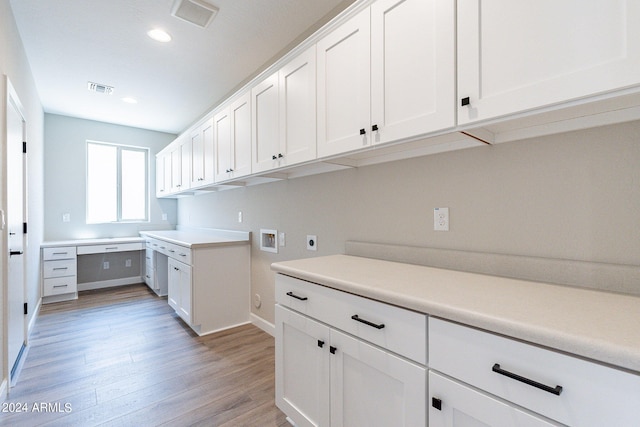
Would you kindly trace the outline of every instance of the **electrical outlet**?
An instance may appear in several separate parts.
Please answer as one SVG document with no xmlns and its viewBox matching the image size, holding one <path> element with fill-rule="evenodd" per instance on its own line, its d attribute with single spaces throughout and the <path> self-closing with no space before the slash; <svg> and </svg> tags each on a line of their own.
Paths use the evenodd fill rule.
<svg viewBox="0 0 640 427">
<path fill-rule="evenodd" d="M 242 211 L 238 211 L 238 223 L 242 223 L 243 221 L 243 215 Z"/>
<path fill-rule="evenodd" d="M 105 269 L 105 270 L 110 268 L 109 262 L 108 261 L 104 261 L 106 262 L 103 262 L 103 269 Z"/>
<path fill-rule="evenodd" d="M 166 221 L 168 217 L 166 213 L 162 213 L 162 220 L 165 221 Z"/>
<path fill-rule="evenodd" d="M 130 267 L 132 266 L 132 262 L 131 259 L 126 259 L 125 263 L 125 267 Z"/>
<path fill-rule="evenodd" d="M 434 231 L 449 231 L 449 208 L 434 208 Z"/>
<path fill-rule="evenodd" d="M 315 235 L 307 235 L 306 238 L 307 246 L 307 250 L 313 251 L 317 251 L 317 236 Z"/>
<path fill-rule="evenodd" d="M 278 242 L 280 247 L 285 247 L 286 245 L 286 236 L 284 232 L 280 232 L 278 236 Z"/>
<path fill-rule="evenodd" d="M 67 223 L 70 222 L 70 213 L 64 213 L 62 216 L 62 221 Z"/>
</svg>

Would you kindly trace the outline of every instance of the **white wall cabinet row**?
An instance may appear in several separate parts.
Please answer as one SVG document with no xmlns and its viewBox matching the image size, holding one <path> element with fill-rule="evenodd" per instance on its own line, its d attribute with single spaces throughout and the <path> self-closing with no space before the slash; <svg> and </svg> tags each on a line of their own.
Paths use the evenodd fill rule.
<svg viewBox="0 0 640 427">
<path fill-rule="evenodd" d="M 299 426 L 408 426 L 455 427 L 568 426 L 636 425 L 640 415 L 640 375 L 591 362 L 587 360 L 472 328 L 343 292 L 280 274 L 276 274 L 276 405 Z"/>
<path fill-rule="evenodd" d="M 591 105 L 590 115 L 616 110 L 615 102 L 594 108 L 598 100 L 619 95 L 635 95 L 632 105 L 640 107 L 640 28 L 634 23 L 640 21 L 640 3 L 633 0 L 595 0 L 586 5 L 580 0 L 528 2 L 460 0 L 456 3 L 449 0 L 365 0 L 312 37 L 293 54 L 275 65 L 271 73 L 257 79 L 160 153 L 157 164 L 158 196 L 165 196 L 267 173 L 316 160 L 328 160 L 380 146 L 423 139 L 429 145 L 430 137 L 462 131 L 478 135 L 482 127 L 536 113 L 539 121 L 554 122 L 558 119 L 540 113 Z"/>
</svg>

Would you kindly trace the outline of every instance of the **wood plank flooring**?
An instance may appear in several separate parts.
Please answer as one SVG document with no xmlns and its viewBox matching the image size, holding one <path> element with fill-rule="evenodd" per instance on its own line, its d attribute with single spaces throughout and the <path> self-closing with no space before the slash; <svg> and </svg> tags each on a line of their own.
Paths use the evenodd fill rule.
<svg viewBox="0 0 640 427">
<path fill-rule="evenodd" d="M 251 324 L 200 338 L 177 317 L 164 298 L 157 297 L 142 284 L 123 287 L 83 292 L 76 301 L 44 305 L 32 334 L 28 354 L 17 383 L 2 409 L 26 408 L 27 412 L 0 413 L 0 425 L 22 426 L 200 426 L 288 426 L 284 414 L 274 405 L 274 339 Z"/>
</svg>

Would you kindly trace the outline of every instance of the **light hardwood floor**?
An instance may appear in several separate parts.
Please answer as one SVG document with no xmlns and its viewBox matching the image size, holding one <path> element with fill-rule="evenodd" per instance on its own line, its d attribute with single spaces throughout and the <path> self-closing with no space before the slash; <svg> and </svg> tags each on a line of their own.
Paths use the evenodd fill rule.
<svg viewBox="0 0 640 427">
<path fill-rule="evenodd" d="M 0 425 L 22 426 L 154 426 L 159 425 L 182 426 L 288 426 L 284 414 L 274 406 L 274 338 L 254 326 L 247 325 L 200 338 L 176 316 L 165 299 L 157 297 L 142 284 L 111 289 L 83 292 L 77 301 L 44 305 L 32 334 L 29 351 L 16 385 L 2 409 L 8 410 L 25 404 L 29 412 L 0 413 Z M 40 403 L 45 403 L 47 411 L 38 412 L 33 410 L 41 408 Z"/>
</svg>

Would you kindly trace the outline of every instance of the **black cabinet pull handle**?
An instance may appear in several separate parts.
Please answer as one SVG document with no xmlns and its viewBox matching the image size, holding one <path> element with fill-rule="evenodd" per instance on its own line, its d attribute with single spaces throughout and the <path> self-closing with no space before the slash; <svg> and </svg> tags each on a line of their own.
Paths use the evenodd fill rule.
<svg viewBox="0 0 640 427">
<path fill-rule="evenodd" d="M 501 369 L 499 364 L 497 363 L 492 366 L 492 371 L 505 376 L 532 386 L 540 389 L 555 395 L 560 395 L 563 389 L 562 386 L 556 385 L 558 386 L 552 387 L 548 386 L 527 378 L 511 372 Z"/>
<path fill-rule="evenodd" d="M 378 125 L 376 124 L 372 126 L 372 131 L 378 131 L 379 129 L 378 130 Z"/>
<path fill-rule="evenodd" d="M 363 323 L 369 326 L 373 327 L 377 329 L 382 329 L 386 326 L 383 324 L 376 324 L 372 322 L 359 318 L 359 316 L 358 315 L 355 315 L 351 316 L 351 318 L 356 321 Z"/>
<path fill-rule="evenodd" d="M 330 346 L 330 352 L 331 354 L 335 354 L 337 350 L 337 348 L 333 346 Z"/>
<path fill-rule="evenodd" d="M 364 135 L 366 134 L 366 130 L 363 128 L 361 128 L 359 132 L 361 134 L 359 135 Z"/>
<path fill-rule="evenodd" d="M 272 158 L 272 160 L 277 160 L 277 159 L 276 155 L 273 155 Z"/>
<path fill-rule="evenodd" d="M 442 410 L 442 403 L 441 399 L 434 397 L 432 397 L 432 407 L 438 410 Z"/>
<path fill-rule="evenodd" d="M 279 153 L 278 156 L 278 158 L 282 158 L 285 156 L 281 153 Z"/>
<path fill-rule="evenodd" d="M 466 97 L 461 99 L 461 106 L 466 106 L 470 104 L 470 98 L 468 97 Z"/>
<path fill-rule="evenodd" d="M 286 295 L 302 301 L 305 301 L 309 299 L 307 297 L 303 297 L 296 295 L 292 292 L 287 292 Z"/>
<path fill-rule="evenodd" d="M 322 348 L 324 346 L 325 342 L 321 340 L 317 340 L 317 343 L 318 347 Z"/>
</svg>

